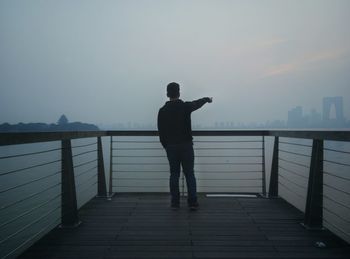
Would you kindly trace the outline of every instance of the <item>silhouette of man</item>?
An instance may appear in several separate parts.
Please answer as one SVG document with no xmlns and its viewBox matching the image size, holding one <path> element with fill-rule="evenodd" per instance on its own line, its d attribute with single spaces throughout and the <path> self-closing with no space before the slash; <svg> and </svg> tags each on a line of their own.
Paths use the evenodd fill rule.
<svg viewBox="0 0 350 259">
<path fill-rule="evenodd" d="M 186 181 L 188 193 L 188 205 L 190 209 L 194 210 L 198 208 L 196 185 L 196 180 L 194 174 L 194 152 L 193 148 L 191 122 L 191 113 L 200 108 L 206 103 L 212 103 L 212 98 L 206 97 L 190 102 L 183 102 L 180 98 L 180 89 L 179 84 L 172 82 L 167 85 L 167 96 L 170 100 L 166 102 L 164 106 L 159 110 L 158 117 L 158 127 L 160 142 L 166 151 L 170 168 L 170 181 L 169 181 L 171 197 L 171 208 L 178 209 L 180 206 L 179 179 L 180 175 L 180 166 L 182 166 Z"/>
</svg>

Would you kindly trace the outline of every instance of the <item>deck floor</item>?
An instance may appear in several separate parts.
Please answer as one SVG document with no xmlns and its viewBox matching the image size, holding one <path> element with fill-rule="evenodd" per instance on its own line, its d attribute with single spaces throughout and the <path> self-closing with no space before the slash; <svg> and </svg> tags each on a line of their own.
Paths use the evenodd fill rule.
<svg viewBox="0 0 350 259">
<path fill-rule="evenodd" d="M 301 226 L 303 214 L 281 199 L 245 198 L 209 198 L 204 195 L 200 197 L 200 210 L 192 212 L 187 209 L 185 199 L 179 211 L 172 211 L 169 207 L 169 195 L 143 194 L 118 194 L 110 201 L 100 198 L 95 198 L 83 207 L 80 212 L 82 223 L 77 229 L 62 229 L 56 228 L 25 252 L 20 258 L 179 258 L 183 259 L 188 258 L 350 258 L 350 246 L 327 231 L 308 231 Z M 328 247 L 318 249 L 315 245 L 319 241 L 324 242 Z"/>
</svg>

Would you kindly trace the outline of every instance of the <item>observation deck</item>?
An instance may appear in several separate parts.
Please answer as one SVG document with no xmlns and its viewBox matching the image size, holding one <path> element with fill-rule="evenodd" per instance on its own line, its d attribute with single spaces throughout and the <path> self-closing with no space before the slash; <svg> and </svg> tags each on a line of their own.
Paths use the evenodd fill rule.
<svg viewBox="0 0 350 259">
<path fill-rule="evenodd" d="M 348 258 L 350 253 L 350 175 L 350 131 L 294 131 L 244 130 L 240 131 L 194 131 L 195 167 L 199 196 L 200 210 L 191 212 L 186 206 L 186 189 L 183 177 L 181 183 L 181 209 L 174 211 L 169 208 L 168 171 L 166 156 L 159 143 L 156 131 L 117 131 L 26 133 L 0 133 L 0 217 L 0 258 L 220 258 Z"/>
</svg>

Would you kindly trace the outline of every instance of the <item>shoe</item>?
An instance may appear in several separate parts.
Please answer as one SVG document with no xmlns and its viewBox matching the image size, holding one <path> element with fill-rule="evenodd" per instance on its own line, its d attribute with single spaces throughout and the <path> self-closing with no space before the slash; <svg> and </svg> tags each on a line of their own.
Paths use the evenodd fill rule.
<svg viewBox="0 0 350 259">
<path fill-rule="evenodd" d="M 189 204 L 189 209 L 193 211 L 198 210 L 199 206 L 198 202 L 194 202 L 196 203 Z"/>
</svg>

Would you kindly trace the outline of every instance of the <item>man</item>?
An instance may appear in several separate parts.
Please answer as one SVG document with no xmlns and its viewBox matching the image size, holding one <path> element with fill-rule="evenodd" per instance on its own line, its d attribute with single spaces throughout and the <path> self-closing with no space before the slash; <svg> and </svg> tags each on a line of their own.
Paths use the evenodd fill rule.
<svg viewBox="0 0 350 259">
<path fill-rule="evenodd" d="M 194 152 L 193 148 L 191 122 L 191 113 L 200 108 L 206 103 L 212 103 L 212 98 L 207 97 L 190 102 L 183 102 L 180 98 L 179 100 L 180 94 L 179 84 L 173 82 L 167 85 L 167 96 L 170 100 L 159 110 L 158 117 L 158 129 L 161 143 L 166 150 L 167 155 L 170 167 L 170 181 L 169 181 L 171 197 L 171 208 L 178 209 L 180 206 L 179 179 L 180 175 L 180 166 L 182 166 L 186 179 L 188 194 L 188 205 L 190 209 L 195 210 L 198 208 L 197 194 L 196 189 L 196 180 L 194 174 Z"/>
</svg>

